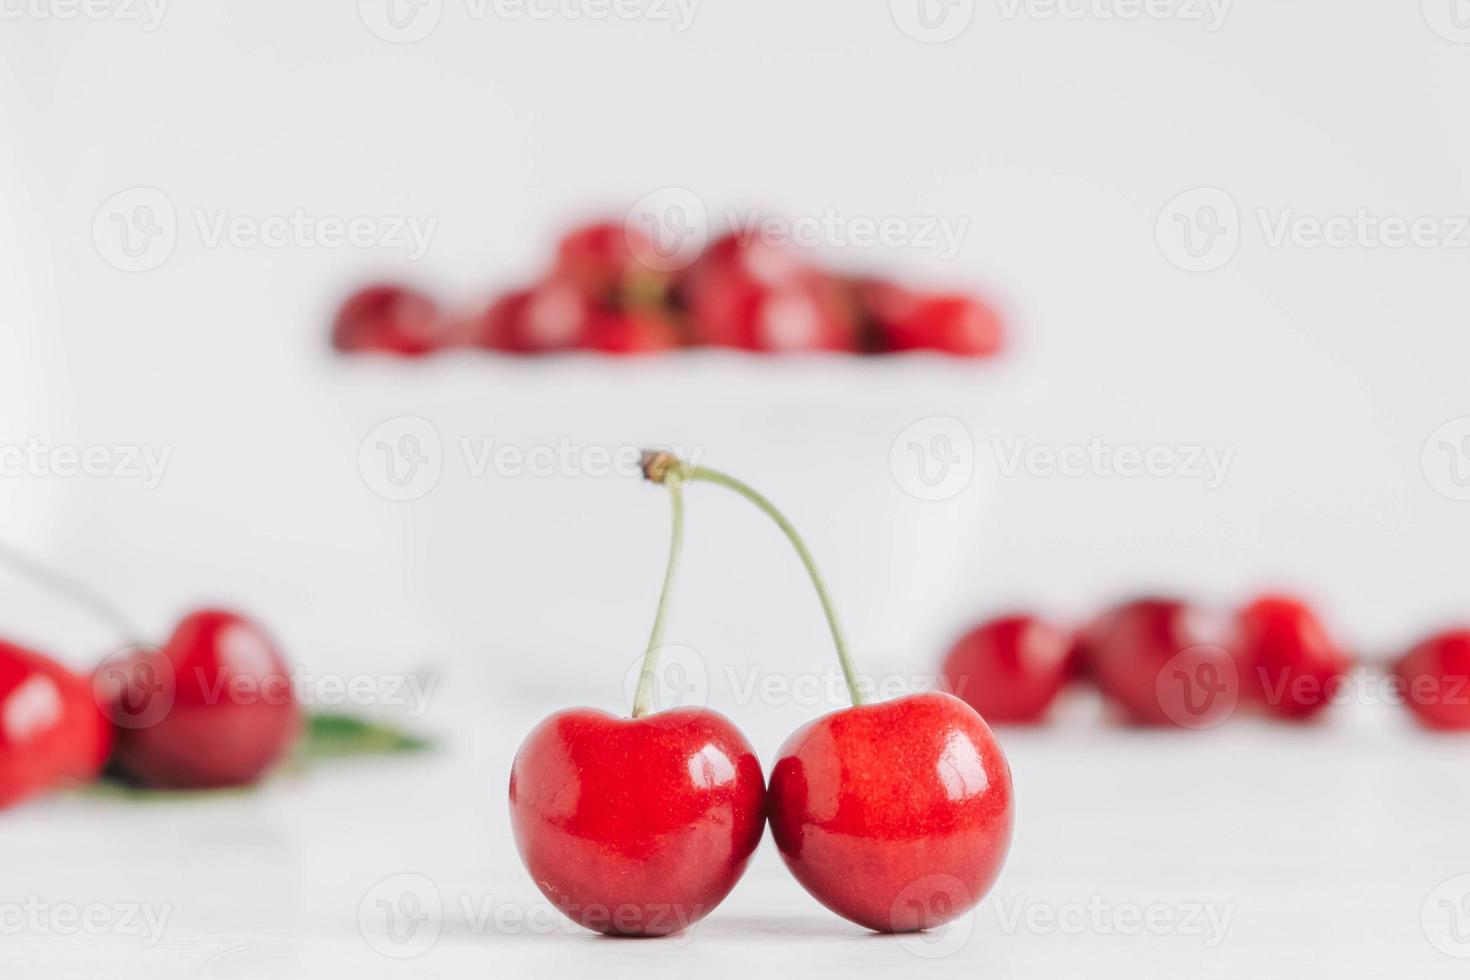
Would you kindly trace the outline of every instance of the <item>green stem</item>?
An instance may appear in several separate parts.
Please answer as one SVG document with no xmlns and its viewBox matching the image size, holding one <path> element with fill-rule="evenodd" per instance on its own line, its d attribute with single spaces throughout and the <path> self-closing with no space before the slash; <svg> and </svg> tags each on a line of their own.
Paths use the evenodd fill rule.
<svg viewBox="0 0 1470 980">
<path fill-rule="evenodd" d="M 660 653 L 678 565 L 682 550 L 684 519 L 682 480 L 676 477 L 667 482 L 672 504 L 672 535 L 668 562 L 654 622 L 644 657 L 632 709 L 632 718 L 641 717 L 651 709 L 653 693 Z"/>
<path fill-rule="evenodd" d="M 675 484 L 687 481 L 698 481 L 717 484 L 735 492 L 756 506 L 776 523 L 798 554 L 814 587 L 826 618 L 852 704 L 858 706 L 866 703 L 834 605 L 812 554 L 791 522 L 764 496 L 742 481 L 725 473 L 705 467 L 692 467 L 668 453 L 650 451 L 644 454 L 644 472 L 650 481 Z"/>
</svg>

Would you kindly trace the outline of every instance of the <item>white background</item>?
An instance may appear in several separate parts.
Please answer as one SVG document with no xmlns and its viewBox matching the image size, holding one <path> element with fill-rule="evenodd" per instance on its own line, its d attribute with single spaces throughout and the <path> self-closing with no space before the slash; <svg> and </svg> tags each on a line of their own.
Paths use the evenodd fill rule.
<svg viewBox="0 0 1470 980">
<path fill-rule="evenodd" d="M 1470 232 L 1441 247 L 1273 247 L 1267 226 L 1285 216 L 1453 219 L 1470 211 L 1464 100 L 1470 57 L 1443 4 L 1234 3 L 1216 31 L 1185 17 L 1116 18 L 1129 5 L 979 3 L 959 36 L 937 45 L 905 35 L 887 4 L 704 0 L 683 32 L 663 20 L 507 17 L 446 0 L 435 30 L 412 45 L 375 37 L 352 3 L 173 3 L 151 31 L 132 19 L 58 19 L 62 7 L 5 0 L 0 28 L 0 444 L 168 448 L 163 483 L 30 472 L 0 479 L 0 535 L 94 584 L 161 638 L 188 608 L 221 601 L 253 613 L 303 669 L 330 676 L 429 671 L 445 691 L 420 723 L 453 746 L 433 764 L 319 776 L 277 787 L 247 808 L 120 810 L 112 823 L 74 799 L 6 815 L 0 852 L 21 862 L 28 889 L 73 901 L 151 899 L 134 867 L 190 856 L 167 876 L 191 956 L 223 950 L 237 926 L 182 910 L 240 894 L 239 933 L 290 960 L 318 929 L 388 973 L 351 925 L 358 897 L 385 873 L 436 874 L 442 890 L 535 899 L 507 843 L 500 796 L 511 752 L 538 715 L 575 703 L 617 708 L 650 618 L 666 546 L 666 500 L 634 479 L 466 474 L 458 439 L 531 447 L 677 444 L 747 478 L 787 506 L 823 562 L 869 672 L 922 680 L 956 631 L 988 611 L 1020 604 L 1072 621 L 1136 589 L 1164 589 L 1227 608 L 1267 584 L 1297 588 L 1317 601 L 1346 643 L 1376 658 L 1465 613 L 1466 506 L 1444 496 L 1456 459 L 1424 445 L 1442 424 L 1470 414 L 1463 298 Z M 1003 976 L 1119 969 L 1293 976 L 1458 969 L 1419 930 L 1419 906 L 1438 882 L 1468 871 L 1459 744 L 1415 737 L 1394 708 L 1354 705 L 1328 731 L 1284 732 L 1243 723 L 1193 742 L 1108 731 L 1085 709 L 1054 731 L 1009 736 L 1023 813 L 1002 895 L 1049 901 L 1238 902 L 1237 926 L 1217 949 L 1176 937 L 988 935 L 926 968 Z M 691 189 L 718 223 L 727 209 L 860 220 L 906 215 L 969 223 L 958 254 L 829 246 L 828 262 L 984 291 L 1008 311 L 1016 342 L 995 364 L 753 360 L 715 355 L 610 364 L 590 358 L 531 365 L 463 355 L 419 364 L 333 358 L 325 342 L 332 306 L 353 283 L 376 274 L 419 282 L 465 305 L 537 273 L 560 229 L 668 186 Z M 823 705 L 736 702 L 727 669 L 792 676 L 828 669 L 825 633 L 797 566 L 756 514 L 713 487 L 691 490 L 687 569 L 668 638 L 696 650 L 710 704 L 736 717 L 768 762 L 783 734 Z M 564 941 L 631 969 L 669 957 L 810 959 L 812 971 L 872 945 L 820 911 L 780 871 L 767 846 L 750 881 L 710 923 L 729 955 Z M 299 209 L 315 217 L 410 216 L 437 224 L 421 261 L 394 249 L 209 245 L 198 225 L 226 213 L 255 222 Z M 1197 479 L 1003 473 L 995 443 L 1063 448 L 1098 439 L 1112 446 L 1202 446 L 1233 454 L 1221 487 Z M 359 466 L 359 444 L 382 422 L 406 414 L 430 419 L 446 447 L 438 486 L 406 504 L 382 500 Z M 961 419 L 973 442 L 974 479 L 949 500 L 919 501 L 889 463 L 895 438 L 935 415 Z M 120 190 L 153 187 L 172 203 L 178 244 L 156 269 L 120 272 L 93 241 L 93 222 Z M 1219 270 L 1190 273 L 1171 263 L 1170 201 L 1196 187 L 1221 188 L 1238 210 L 1236 253 Z M 7 577 L 5 633 L 84 666 L 117 639 Z M 429 971 L 558 968 L 563 943 L 497 935 L 442 940 L 418 965 Z M 56 827 L 88 828 L 113 870 L 49 876 Z M 220 851 L 242 864 L 226 888 L 205 873 Z"/>
</svg>

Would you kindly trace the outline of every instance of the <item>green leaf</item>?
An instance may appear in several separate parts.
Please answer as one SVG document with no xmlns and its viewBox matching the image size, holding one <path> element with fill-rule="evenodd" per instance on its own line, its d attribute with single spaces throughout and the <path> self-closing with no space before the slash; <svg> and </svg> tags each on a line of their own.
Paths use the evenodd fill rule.
<svg viewBox="0 0 1470 980">
<path fill-rule="evenodd" d="M 425 739 L 392 727 L 345 715 L 333 714 L 313 714 L 308 717 L 306 727 L 295 753 L 299 760 L 394 754 L 426 751 L 432 748 L 432 743 Z"/>
</svg>

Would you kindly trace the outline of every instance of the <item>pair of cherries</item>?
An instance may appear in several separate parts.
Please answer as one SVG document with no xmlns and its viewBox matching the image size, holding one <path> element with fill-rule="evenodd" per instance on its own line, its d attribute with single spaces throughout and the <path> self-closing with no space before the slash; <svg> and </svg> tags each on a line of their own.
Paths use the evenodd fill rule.
<svg viewBox="0 0 1470 980">
<path fill-rule="evenodd" d="M 357 291 L 339 309 L 333 327 L 333 345 L 341 351 L 375 351 L 414 356 L 455 348 L 479 348 L 514 354 L 545 354 L 579 349 L 615 354 L 653 353 L 684 347 L 715 347 L 764 352 L 836 351 L 875 354 L 928 349 L 971 358 L 992 355 L 1000 349 L 1004 326 L 994 308 L 970 294 L 923 294 L 885 280 L 847 276 L 816 267 L 792 247 L 732 233 L 713 241 L 689 267 L 669 271 L 649 236 L 629 224 L 602 222 L 577 228 L 560 241 L 554 263 L 538 283 L 500 295 L 484 309 L 462 314 L 447 313 L 424 292 L 400 285 L 376 284 Z"/>
<path fill-rule="evenodd" d="M 1092 681 L 1132 724 L 1191 727 L 1224 719 L 1211 716 L 1214 695 L 1225 692 L 1224 710 L 1232 711 L 1237 702 L 1282 719 L 1305 720 L 1320 714 L 1338 696 L 1357 662 L 1334 638 L 1310 605 L 1291 597 L 1268 594 L 1248 604 L 1232 618 L 1220 617 L 1183 601 L 1166 598 L 1142 598 L 1110 609 L 1075 634 L 1031 615 L 1008 616 L 985 623 L 963 636 L 948 653 L 943 668 L 945 684 L 994 723 L 1040 722 L 1065 686 L 1077 677 Z M 1401 700 L 1427 728 L 1470 731 L 1470 629 L 1454 629 L 1428 637 L 1386 667 Z"/>
<path fill-rule="evenodd" d="M 513 831 L 523 863 L 543 894 L 571 920 L 608 935 L 656 936 L 679 932 L 707 914 L 736 886 L 769 821 L 776 845 L 793 876 L 823 905 L 863 927 L 882 932 L 907 932 L 938 926 L 966 912 L 985 896 L 1000 872 L 1012 836 L 1013 802 L 1009 767 L 985 720 L 964 702 L 944 692 L 929 692 L 875 704 L 864 703 L 827 591 L 805 544 L 769 501 L 735 478 L 704 467 L 692 467 L 663 452 L 645 455 L 645 475 L 669 488 L 675 509 L 670 565 L 630 719 L 587 708 L 557 712 L 532 731 L 516 755 L 508 788 Z M 683 528 L 682 485 L 698 481 L 720 484 L 746 497 L 775 520 L 802 558 L 826 614 L 854 704 L 801 727 L 783 743 L 767 784 L 754 748 L 729 719 L 705 707 L 649 712 L 649 701 Z"/>
<path fill-rule="evenodd" d="M 72 671 L 41 653 L 0 640 L 0 807 L 12 805 L 52 788 L 95 780 L 107 765 L 132 782 L 159 789 L 198 789 L 253 783 L 287 754 L 301 727 L 301 716 L 282 657 L 260 628 L 238 614 L 206 609 L 184 617 L 163 648 L 134 647 L 103 662 L 90 677 Z"/>
</svg>

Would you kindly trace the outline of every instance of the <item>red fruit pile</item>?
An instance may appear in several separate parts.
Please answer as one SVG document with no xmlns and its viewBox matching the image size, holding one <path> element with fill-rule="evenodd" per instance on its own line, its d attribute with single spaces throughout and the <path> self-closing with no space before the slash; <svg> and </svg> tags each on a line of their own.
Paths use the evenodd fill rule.
<svg viewBox="0 0 1470 980">
<path fill-rule="evenodd" d="M 606 222 L 579 227 L 561 240 L 552 266 L 537 283 L 500 295 L 483 309 L 464 314 L 448 313 L 429 296 L 407 286 L 372 284 L 351 295 L 337 312 L 332 343 L 340 351 L 375 351 L 413 357 L 444 349 L 477 348 L 512 354 L 540 354 L 576 350 L 621 354 L 650 353 L 685 347 L 714 347 L 773 353 L 823 351 L 880 354 L 927 350 L 968 357 L 995 355 L 1002 347 L 1003 323 L 994 308 L 972 295 L 919 293 L 885 280 L 849 277 L 821 268 L 798 249 L 732 233 L 715 240 L 687 267 L 669 272 L 649 239 L 622 223 Z"/>
<path fill-rule="evenodd" d="M 1095 686 L 1120 717 L 1134 725 L 1210 728 L 1243 711 L 1294 721 L 1312 718 L 1334 703 L 1351 696 L 1349 676 L 1358 662 L 1331 636 L 1311 607 L 1296 599 L 1275 595 L 1258 598 L 1227 618 L 1173 598 L 1143 598 L 1111 608 L 1073 634 L 1033 616 L 1019 615 L 992 620 L 968 632 L 952 647 L 943 664 L 944 684 L 992 723 L 1039 723 L 1067 684 L 1081 679 Z M 1380 674 L 1383 701 L 1403 703 L 1428 728 L 1470 730 L 1470 630 L 1452 630 L 1424 640 Z"/>
</svg>

